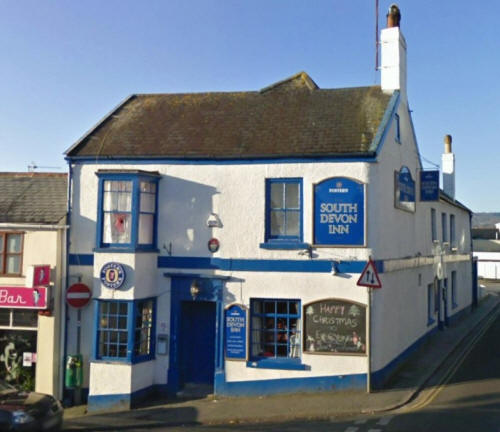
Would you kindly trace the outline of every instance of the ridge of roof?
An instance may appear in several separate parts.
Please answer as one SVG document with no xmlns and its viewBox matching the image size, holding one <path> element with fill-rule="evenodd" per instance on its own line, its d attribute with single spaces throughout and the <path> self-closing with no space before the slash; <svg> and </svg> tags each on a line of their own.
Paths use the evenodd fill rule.
<svg viewBox="0 0 500 432">
<path fill-rule="evenodd" d="M 300 73 L 258 91 L 187 93 L 134 94 L 124 101 L 66 152 L 67 161 L 85 158 L 94 160 L 128 158 L 140 159 L 146 156 L 151 158 L 214 159 L 222 160 L 254 158 L 374 156 L 373 143 L 391 96 L 384 94 L 378 85 L 327 89 L 320 89 L 304 71 Z"/>
<path fill-rule="evenodd" d="M 68 173 L 44 172 L 0 172 L 0 177 L 13 177 L 18 178 L 39 177 L 67 177 Z"/>
<path fill-rule="evenodd" d="M 306 88 L 310 90 L 316 90 L 320 88 L 311 78 L 306 72 L 302 71 L 289 77 L 272 84 L 261 89 L 259 93 L 264 93 L 268 91 L 283 87 L 295 81 L 297 82 L 298 86 L 295 87 L 295 90 L 297 87 L 302 88 Z"/>
</svg>

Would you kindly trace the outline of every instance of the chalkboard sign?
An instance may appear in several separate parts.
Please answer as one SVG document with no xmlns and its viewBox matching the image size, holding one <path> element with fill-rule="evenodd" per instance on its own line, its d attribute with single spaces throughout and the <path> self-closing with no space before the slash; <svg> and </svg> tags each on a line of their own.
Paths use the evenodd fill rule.
<svg viewBox="0 0 500 432">
<path fill-rule="evenodd" d="M 237 305 L 233 305 L 226 309 L 225 318 L 226 352 L 226 359 L 242 360 L 246 360 L 247 354 L 246 346 L 247 324 L 247 313 L 244 306 Z"/>
<path fill-rule="evenodd" d="M 333 299 L 328 299 L 308 304 L 304 306 L 304 347 L 306 352 L 311 353 L 327 353 L 366 354 L 366 306 L 358 303 L 343 300 Z"/>
</svg>

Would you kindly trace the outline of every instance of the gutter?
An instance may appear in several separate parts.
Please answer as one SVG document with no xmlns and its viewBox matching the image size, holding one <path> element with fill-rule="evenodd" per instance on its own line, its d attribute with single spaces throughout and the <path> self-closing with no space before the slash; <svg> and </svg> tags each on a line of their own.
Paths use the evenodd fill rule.
<svg viewBox="0 0 500 432">
<path fill-rule="evenodd" d="M 10 223 L 0 223 L 0 229 L 25 229 L 48 230 L 69 230 L 69 225 L 38 224 L 32 224 Z"/>
</svg>

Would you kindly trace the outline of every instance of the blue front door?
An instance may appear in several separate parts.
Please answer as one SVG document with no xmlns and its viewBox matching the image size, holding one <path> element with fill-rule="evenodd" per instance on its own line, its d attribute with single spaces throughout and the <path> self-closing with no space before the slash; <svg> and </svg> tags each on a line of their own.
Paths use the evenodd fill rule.
<svg viewBox="0 0 500 432">
<path fill-rule="evenodd" d="M 187 383 L 208 384 L 213 385 L 215 372 L 215 360 L 216 316 L 216 303 L 207 301 L 181 301 L 181 308 L 179 344 L 179 361 L 180 385 L 183 386 Z"/>
</svg>

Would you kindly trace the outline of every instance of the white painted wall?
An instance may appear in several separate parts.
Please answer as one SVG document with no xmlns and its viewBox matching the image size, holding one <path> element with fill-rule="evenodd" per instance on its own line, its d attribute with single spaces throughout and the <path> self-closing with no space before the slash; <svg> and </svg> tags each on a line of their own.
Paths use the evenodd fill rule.
<svg viewBox="0 0 500 432">
<path fill-rule="evenodd" d="M 165 256 L 170 248 L 173 256 L 309 260 L 294 250 L 267 250 L 259 247 L 265 236 L 265 178 L 301 177 L 303 181 L 304 242 L 313 243 L 313 184 L 335 176 L 345 176 L 367 184 L 367 248 L 316 248 L 314 259 L 328 260 L 365 261 L 370 257 L 388 262 L 404 259 L 398 268 L 380 275 L 384 287 L 373 295 L 372 337 L 373 371 L 382 368 L 430 330 L 427 324 L 427 284 L 433 281 L 435 274 L 434 265 L 422 262 L 415 266 L 413 260 L 432 256 L 430 209 L 435 208 L 437 212 L 438 239 L 441 239 L 441 212 L 455 215 L 457 248 L 447 259 L 463 260 L 446 267 L 456 269 L 460 284 L 459 305 L 453 313 L 470 304 L 471 294 L 469 213 L 442 200 L 435 203 L 421 203 L 418 199 L 420 165 L 407 105 L 404 98 L 399 106 L 401 142 L 395 141 L 395 127 L 392 123 L 377 163 L 341 162 L 268 164 L 202 165 L 197 164 L 77 165 L 74 169 L 74 200 L 71 239 L 71 253 L 91 254 L 95 244 L 95 224 L 97 216 L 97 192 L 98 180 L 95 174 L 98 169 L 136 169 L 160 172 L 158 242 L 160 254 Z M 165 269 L 156 269 L 156 254 L 117 254 L 100 252 L 94 254 L 94 269 L 81 267 L 70 269 L 82 273 L 92 282 L 95 298 L 131 299 L 158 296 L 157 333 L 168 333 L 170 325 L 170 280 L 164 276 Z M 227 303 L 239 302 L 249 306 L 251 298 L 299 298 L 302 305 L 325 298 L 338 298 L 368 304 L 367 289 L 355 286 L 359 275 L 346 275 L 257 272 L 218 272 L 214 273 L 237 277 L 243 282 L 228 282 L 226 286 Z M 351 356 L 302 354 L 302 361 L 311 367 L 308 371 L 286 371 L 249 368 L 244 362 L 226 361 L 226 377 L 228 381 L 262 380 L 284 377 L 311 377 L 365 373 L 367 362 L 365 357 Z M 416 184 L 416 210 L 413 214 L 394 207 L 394 172 L 403 166 L 408 167 Z M 134 364 L 132 391 L 138 389 L 136 383 L 143 382 L 165 385 L 169 356 L 157 356 L 153 367 Z M 117 261 L 127 266 L 127 281 L 124 289 L 113 292 L 101 287 L 99 273 L 103 263 Z M 224 228 L 207 228 L 206 221 L 212 212 L 218 213 Z M 206 242 L 216 236 L 222 245 L 217 253 L 209 254 Z M 92 312 L 87 308 L 84 319 L 84 331 L 92 331 Z M 106 386 L 93 387 L 93 377 L 90 382 L 91 394 L 109 394 Z M 101 374 L 108 370 L 92 365 L 92 373 Z M 90 355 L 91 338 L 87 335 L 84 345 Z M 74 326 L 74 312 L 70 318 Z"/>
<path fill-rule="evenodd" d="M 478 277 L 480 278 L 496 280 L 500 279 L 500 252 L 476 252 L 475 250 L 474 255 L 478 260 Z"/>
</svg>

